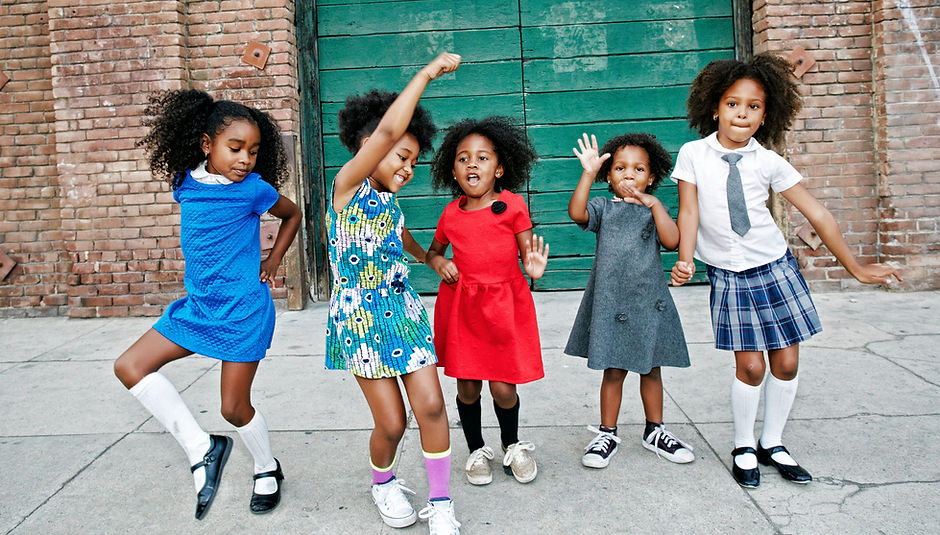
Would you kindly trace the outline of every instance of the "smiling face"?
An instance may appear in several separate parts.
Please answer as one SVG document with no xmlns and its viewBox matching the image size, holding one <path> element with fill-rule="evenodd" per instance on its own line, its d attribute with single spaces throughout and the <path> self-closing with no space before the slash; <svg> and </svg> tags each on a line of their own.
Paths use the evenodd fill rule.
<svg viewBox="0 0 940 535">
<path fill-rule="evenodd" d="M 220 175 L 234 182 L 241 182 L 251 171 L 255 165 L 260 144 L 260 132 L 257 126 L 253 122 L 246 120 L 236 120 L 227 126 L 213 137 L 203 133 L 202 146 L 203 153 L 207 153 L 207 171 L 213 174 Z"/>
<path fill-rule="evenodd" d="M 736 149 L 746 146 L 751 138 L 763 123 L 765 115 L 765 93 L 763 87 L 753 79 L 742 78 L 730 86 L 722 95 L 714 112 L 718 122 L 717 138 L 721 145 L 729 149 Z"/>
<path fill-rule="evenodd" d="M 621 198 L 626 196 L 625 187 L 631 186 L 644 193 L 646 188 L 650 186 L 654 178 L 650 171 L 649 155 L 646 150 L 641 147 L 630 145 L 619 148 L 613 155 L 610 171 L 607 178 L 617 196 Z"/>
<path fill-rule="evenodd" d="M 397 193 L 413 176 L 416 163 L 420 151 L 420 147 L 414 135 L 406 133 L 397 141 L 393 147 L 379 163 L 371 175 L 372 185 L 376 190 Z M 369 138 L 363 138 L 363 143 Z"/>
<path fill-rule="evenodd" d="M 454 177 L 468 198 L 483 198 L 496 195 L 495 188 L 496 180 L 503 175 L 503 168 L 499 163 L 493 143 L 485 136 L 475 133 L 467 136 L 457 145 L 453 170 Z"/>
</svg>

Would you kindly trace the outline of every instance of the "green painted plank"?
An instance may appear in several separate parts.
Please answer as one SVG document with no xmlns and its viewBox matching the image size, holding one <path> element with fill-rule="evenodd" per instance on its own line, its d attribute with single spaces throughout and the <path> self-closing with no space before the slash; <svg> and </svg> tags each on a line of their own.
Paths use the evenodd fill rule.
<svg viewBox="0 0 940 535">
<path fill-rule="evenodd" d="M 688 18 L 731 16 L 732 11 L 732 2 L 727 0 L 675 0 L 668 2 L 657 0 L 638 0 L 627 2 L 559 2 L 555 0 L 520 0 L 520 13 L 523 26 L 535 26 L 555 24 L 590 23 L 603 23 L 650 20 L 668 20 Z M 647 36 L 638 36 L 642 39 Z"/>
<path fill-rule="evenodd" d="M 443 75 L 429 84 L 424 93 L 427 97 L 446 96 L 463 96 L 519 93 L 522 89 L 519 61 L 501 61 L 481 64 L 463 64 L 457 71 Z M 390 91 L 400 91 L 411 80 L 420 68 L 416 66 L 401 67 L 337 70 L 321 71 L 321 100 L 325 102 L 343 102 L 349 93 L 366 91 L 372 88 Z"/>
<path fill-rule="evenodd" d="M 679 118 L 685 118 L 687 114 L 686 103 L 689 92 L 688 84 L 670 87 L 614 89 L 590 91 L 572 91 L 526 94 L 526 119 L 529 125 L 546 124 L 562 124 Z"/>
<path fill-rule="evenodd" d="M 411 285 L 418 293 L 425 294 L 436 294 L 438 290 L 441 280 L 439 276 L 434 271 L 424 264 L 409 262 L 409 281 Z"/>
<path fill-rule="evenodd" d="M 452 199 L 444 197 L 403 197 L 398 199 L 399 205 L 405 215 L 406 226 L 410 229 L 432 229 L 436 228 L 439 218 L 445 206 Z"/>
<path fill-rule="evenodd" d="M 317 14 L 318 32 L 320 36 L 335 35 L 357 35 L 406 31 L 412 32 L 477 28 L 518 27 L 518 3 L 501 0 L 474 0 L 473 9 L 458 9 L 451 0 L 437 0 L 386 2 L 360 2 L 345 0 L 321 0 L 318 4 Z"/>
<path fill-rule="evenodd" d="M 522 93 L 513 94 L 458 97 L 421 98 L 420 104 L 427 109 L 438 128 L 445 128 L 465 118 L 482 118 L 489 115 L 503 115 L 517 118 L 521 124 L 524 115 Z M 332 102 L 321 105 L 323 134 L 338 134 L 337 112 L 343 107 L 344 102 Z"/>
<path fill-rule="evenodd" d="M 325 70 L 346 68 L 414 65 L 423 66 L 428 58 L 432 58 L 443 51 L 457 51 L 469 61 L 478 62 L 511 59 L 518 59 L 520 54 L 520 34 L 517 28 L 414 33 L 343 37 L 322 37 L 318 40 L 320 67 Z"/>
<path fill-rule="evenodd" d="M 548 269 L 541 278 L 534 282 L 535 290 L 543 291 L 548 290 L 580 290 L 585 288 L 590 276 L 590 270 L 554 270 Z"/>
<path fill-rule="evenodd" d="M 524 62 L 524 81 L 526 92 L 545 92 L 567 90 L 589 90 L 634 87 L 657 87 L 691 83 L 700 70 L 712 60 L 733 58 L 733 48 L 720 50 L 676 53 L 672 52 L 619 56 L 599 56 L 571 58 L 533 60 Z"/>
<path fill-rule="evenodd" d="M 529 137 L 541 158 L 564 157 L 573 156 L 572 148 L 576 146 L 577 140 L 585 132 L 596 135 L 599 144 L 604 140 L 628 132 L 646 132 L 655 135 L 661 144 L 671 153 L 676 153 L 684 143 L 700 137 L 689 128 L 685 120 L 659 120 L 657 121 L 647 121 L 608 123 L 600 123 L 588 125 L 560 125 L 530 126 L 527 131 Z"/>
<path fill-rule="evenodd" d="M 585 56 L 596 56 L 674 51 L 687 51 L 734 47 L 733 21 L 731 17 L 717 18 L 635 22 L 586 25 L 580 23 L 567 26 L 545 26 L 522 29 L 523 57 L 527 59 L 542 58 L 558 59 Z"/>
<path fill-rule="evenodd" d="M 550 244 L 550 256 L 571 256 L 589 254 L 593 253 L 596 239 L 593 233 L 580 230 L 574 223 L 569 221 L 568 223 L 558 224 L 537 224 L 534 233 L 544 236 L 546 242 Z"/>
</svg>

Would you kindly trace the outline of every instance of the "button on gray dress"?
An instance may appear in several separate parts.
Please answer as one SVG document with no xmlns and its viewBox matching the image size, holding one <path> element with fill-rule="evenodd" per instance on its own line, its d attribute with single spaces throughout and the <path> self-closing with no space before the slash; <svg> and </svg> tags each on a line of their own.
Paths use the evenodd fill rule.
<svg viewBox="0 0 940 535">
<path fill-rule="evenodd" d="M 686 343 L 677 311 L 669 292 L 662 266 L 658 238 L 651 210 L 647 207 L 595 196 L 588 204 L 589 221 L 580 228 L 597 233 L 596 255 L 589 280 L 565 349 L 566 354 L 587 358 L 588 368 L 600 370 L 616 368 L 647 375 L 652 368 L 663 366 L 686 367 L 690 365 Z"/>
</svg>

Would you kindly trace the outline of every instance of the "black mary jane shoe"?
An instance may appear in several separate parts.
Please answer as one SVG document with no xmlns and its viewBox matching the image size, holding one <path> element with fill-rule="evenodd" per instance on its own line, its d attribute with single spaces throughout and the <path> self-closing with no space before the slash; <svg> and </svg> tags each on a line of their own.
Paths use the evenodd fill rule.
<svg viewBox="0 0 940 535">
<path fill-rule="evenodd" d="M 760 473 L 758 468 L 748 469 L 740 468 L 735 461 L 736 457 L 743 454 L 756 454 L 755 448 L 750 447 L 740 447 L 735 449 L 731 452 L 732 456 L 732 474 L 735 480 L 741 487 L 748 488 L 755 488 L 759 486 L 760 480 Z"/>
<path fill-rule="evenodd" d="M 265 514 L 276 508 L 280 501 L 281 489 L 281 483 L 284 478 L 282 470 L 279 462 L 275 457 L 276 465 L 276 469 L 271 471 L 260 473 L 253 476 L 254 480 L 270 477 L 274 477 L 277 482 L 277 490 L 271 494 L 258 494 L 253 491 L 250 503 L 250 511 L 254 514 Z"/>
<path fill-rule="evenodd" d="M 783 478 L 789 481 L 802 484 L 806 484 L 812 481 L 812 476 L 804 469 L 799 465 L 791 465 L 778 463 L 771 456 L 778 452 L 783 452 L 789 454 L 788 450 L 783 446 L 779 445 L 765 450 L 760 443 L 758 443 L 757 452 L 757 459 L 761 464 L 775 467 Z"/>
<path fill-rule="evenodd" d="M 195 519 L 201 519 L 205 516 L 215 497 L 221 477 L 222 471 L 232 449 L 232 439 L 226 436 L 218 435 L 210 435 L 210 447 L 202 460 L 191 467 L 191 473 L 203 466 L 205 470 L 205 483 L 197 494 L 197 504 L 195 514 Z"/>
</svg>

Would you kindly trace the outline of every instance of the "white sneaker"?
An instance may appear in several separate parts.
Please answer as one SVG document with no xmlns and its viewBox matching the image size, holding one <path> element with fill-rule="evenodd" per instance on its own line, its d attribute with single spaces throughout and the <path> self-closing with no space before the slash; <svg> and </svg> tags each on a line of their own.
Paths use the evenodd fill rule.
<svg viewBox="0 0 940 535">
<path fill-rule="evenodd" d="M 428 520 L 429 531 L 430 535 L 459 535 L 459 527 L 462 525 L 456 520 L 453 502 L 450 498 L 446 500 L 441 500 L 429 501 L 427 506 L 421 510 L 419 514 L 420 518 Z"/>
<path fill-rule="evenodd" d="M 373 500 L 377 507 L 384 523 L 391 527 L 398 528 L 406 527 L 415 523 L 417 519 L 416 512 L 404 493 L 415 495 L 414 491 L 404 486 L 404 481 L 394 478 L 384 484 L 373 484 L 371 490 Z"/>
<path fill-rule="evenodd" d="M 494 451 L 486 445 L 473 451 L 467 460 L 465 468 L 468 481 L 474 485 L 484 485 L 492 482 L 492 473 L 489 461 L 494 458 Z"/>
<path fill-rule="evenodd" d="M 516 480 L 521 483 L 528 483 L 535 479 L 537 475 L 537 465 L 529 452 L 535 449 L 534 443 L 524 441 L 519 441 L 506 448 L 503 463 L 504 470 L 509 474 L 513 475 Z"/>
<path fill-rule="evenodd" d="M 666 430 L 663 425 L 659 425 L 646 436 L 642 438 L 643 447 L 654 452 L 659 456 L 676 463 L 688 463 L 694 461 L 695 458 L 692 446 L 682 441 L 670 432 Z"/>
</svg>

